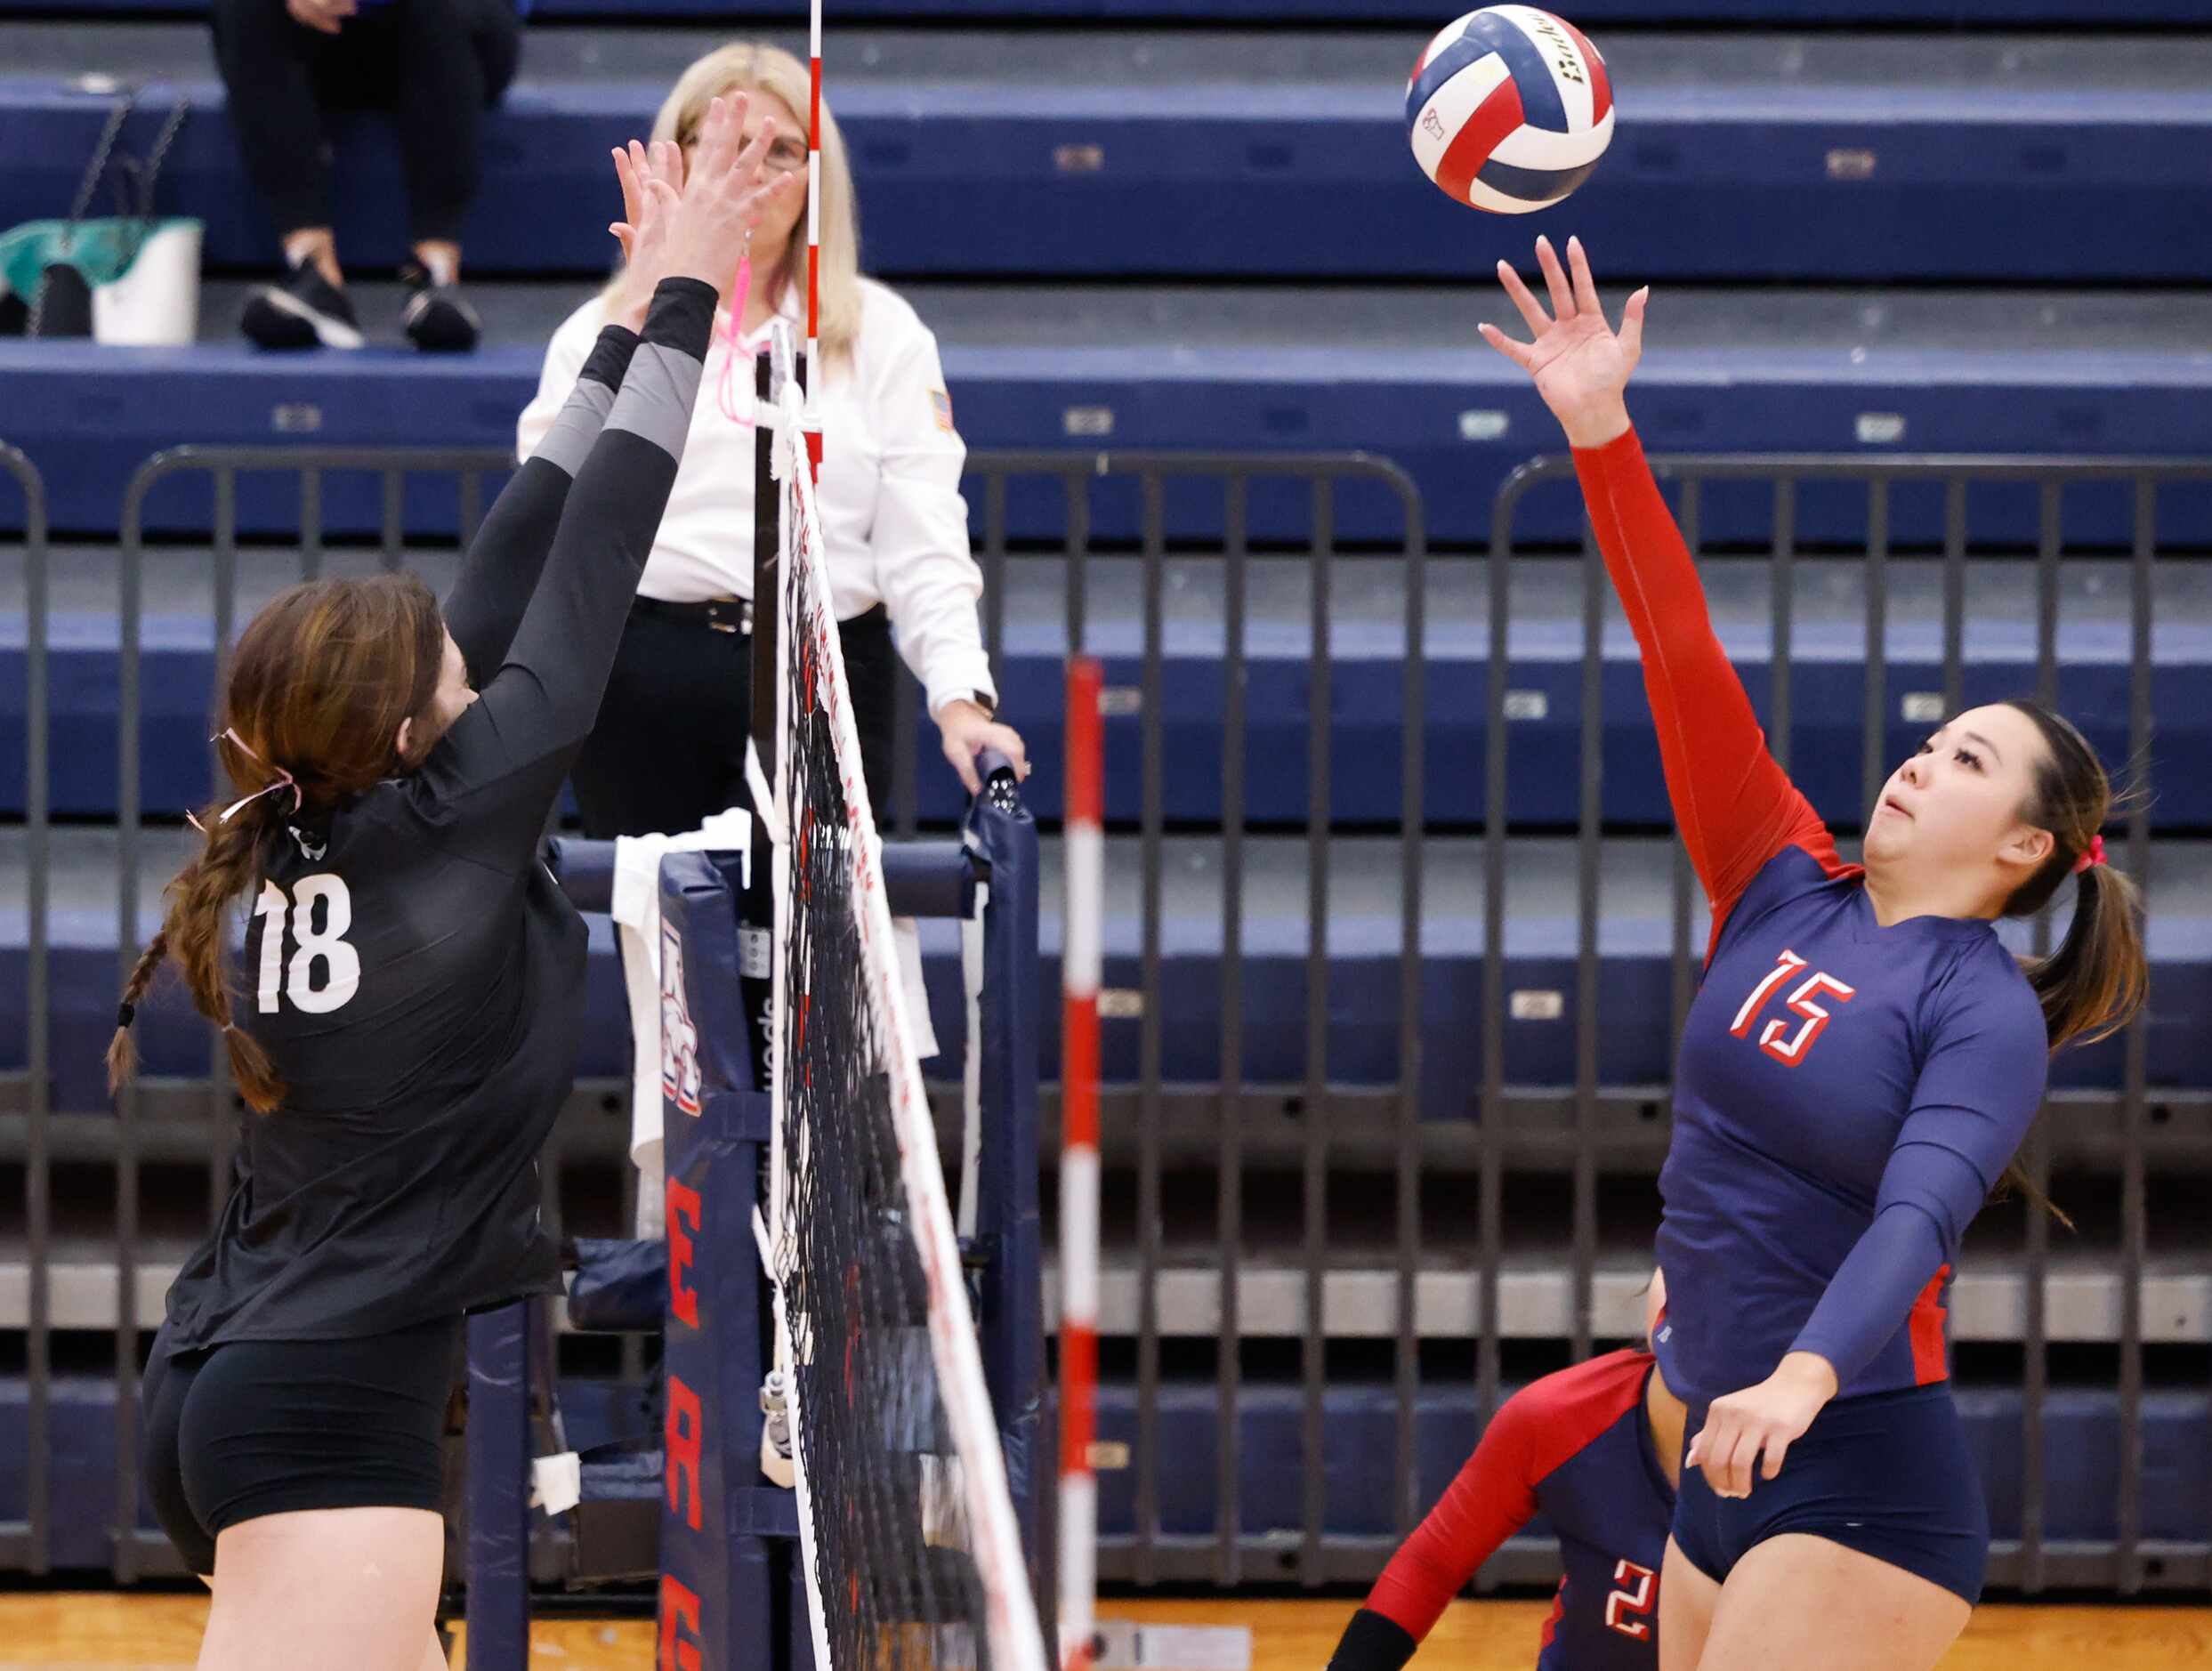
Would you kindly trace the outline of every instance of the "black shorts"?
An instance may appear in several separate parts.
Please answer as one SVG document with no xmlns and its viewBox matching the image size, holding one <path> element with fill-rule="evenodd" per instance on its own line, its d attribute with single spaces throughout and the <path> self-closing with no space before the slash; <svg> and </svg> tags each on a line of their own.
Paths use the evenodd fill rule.
<svg viewBox="0 0 2212 1671">
<path fill-rule="evenodd" d="M 1724 1499 L 1715 1495 L 1699 1468 L 1683 1471 L 1672 1530 L 1673 1540 L 1694 1566 L 1719 1582 L 1756 1544 L 1781 1534 L 1802 1533 L 1826 1538 L 1916 1574 L 1975 1604 L 1982 1591 L 1990 1538 L 1986 1500 L 1949 1386 L 1941 1384 L 1837 1400 L 1821 1410 L 1805 1433 L 1788 1450 L 1778 1479 L 1755 1478 L 1748 1497 Z M 1703 1425 L 1704 1410 L 1692 1407 L 1684 1434 L 1692 1437 Z"/>
<path fill-rule="evenodd" d="M 333 1507 L 392 1506 L 440 1510 L 442 1493 L 442 1446 L 448 1398 L 460 1366 L 464 1324 L 456 1317 L 370 1337 L 329 1341 L 235 1342 L 171 1356 L 166 1328 L 157 1336 L 141 1386 L 142 1462 L 148 1495 L 158 1522 L 194 1573 L 213 1574 L 217 1535 L 230 1526 L 273 1514 Z"/>
</svg>

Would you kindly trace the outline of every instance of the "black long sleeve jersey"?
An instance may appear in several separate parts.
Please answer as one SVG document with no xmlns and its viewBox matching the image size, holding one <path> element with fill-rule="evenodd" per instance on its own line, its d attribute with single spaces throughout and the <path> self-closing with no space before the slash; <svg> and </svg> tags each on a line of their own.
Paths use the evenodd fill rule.
<svg viewBox="0 0 2212 1671">
<path fill-rule="evenodd" d="M 276 1112 L 246 1117 L 238 1182 L 217 1228 L 185 1264 L 167 1296 L 172 1351 L 235 1340 L 354 1338 L 557 1288 L 556 1245 L 539 1222 L 538 1154 L 572 1082 L 585 974 L 585 930 L 540 859 L 540 840 L 561 783 L 595 718 L 634 588 L 675 476 L 712 329 L 715 292 L 697 280 L 669 279 L 657 292 L 642 337 L 612 327 L 602 334 L 553 434 L 507 485 L 472 545 L 445 614 L 480 693 L 416 770 L 317 816 L 272 820 L 245 943 L 236 1021 L 266 1046 L 287 1090 Z"/>
</svg>

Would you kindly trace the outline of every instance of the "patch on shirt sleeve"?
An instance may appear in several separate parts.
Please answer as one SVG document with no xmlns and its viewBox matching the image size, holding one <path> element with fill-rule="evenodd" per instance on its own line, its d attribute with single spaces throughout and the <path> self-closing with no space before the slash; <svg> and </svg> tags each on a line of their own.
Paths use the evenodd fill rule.
<svg viewBox="0 0 2212 1671">
<path fill-rule="evenodd" d="M 951 403 L 947 391 L 932 389 L 930 392 L 930 400 L 936 425 L 942 432 L 952 432 L 955 427 Z"/>
</svg>

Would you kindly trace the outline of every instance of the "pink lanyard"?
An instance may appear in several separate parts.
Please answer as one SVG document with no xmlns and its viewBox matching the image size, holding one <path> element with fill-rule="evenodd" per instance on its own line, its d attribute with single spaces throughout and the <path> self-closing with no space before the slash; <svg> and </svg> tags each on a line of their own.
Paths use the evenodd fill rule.
<svg viewBox="0 0 2212 1671">
<path fill-rule="evenodd" d="M 750 391 L 744 408 L 739 408 L 736 372 L 742 346 L 740 336 L 741 322 L 748 301 L 751 285 L 750 234 L 738 267 L 726 335 L 728 351 L 718 383 L 717 400 L 723 416 L 744 429 L 755 427 L 751 415 Z"/>
</svg>

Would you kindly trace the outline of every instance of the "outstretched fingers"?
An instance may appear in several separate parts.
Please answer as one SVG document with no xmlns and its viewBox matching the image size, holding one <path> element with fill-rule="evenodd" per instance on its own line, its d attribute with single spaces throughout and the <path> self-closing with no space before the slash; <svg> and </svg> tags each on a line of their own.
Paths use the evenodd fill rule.
<svg viewBox="0 0 2212 1671">
<path fill-rule="evenodd" d="M 1536 360 L 1535 351 L 1529 345 L 1522 343 L 1508 336 L 1496 326 L 1485 322 L 1478 325 L 1478 331 L 1488 343 L 1522 369 L 1534 372 Z"/>
<path fill-rule="evenodd" d="M 657 140 L 652 143 L 650 157 L 653 174 L 680 193 L 683 186 L 685 175 L 685 164 L 682 148 L 673 140 Z"/>
<path fill-rule="evenodd" d="M 1501 259 L 1498 263 L 1498 275 L 1503 287 L 1531 332 L 1539 337 L 1550 327 L 1552 321 L 1529 287 L 1509 263 Z"/>
<path fill-rule="evenodd" d="M 1573 292 L 1578 311 L 1602 320 L 1602 309 L 1586 253 L 1578 237 L 1570 237 L 1568 251 Z"/>
<path fill-rule="evenodd" d="M 1578 310 L 1571 287 L 1556 253 L 1547 238 L 1539 236 L 1536 245 L 1536 253 L 1546 280 L 1554 319 L 1562 322 L 1577 318 Z"/>
<path fill-rule="evenodd" d="M 734 157 L 730 172 L 730 179 L 734 189 L 742 194 L 750 194 L 760 183 L 769 151 L 777 136 L 777 128 L 772 117 L 763 120 L 753 137 Z"/>
<path fill-rule="evenodd" d="M 1622 350 L 1628 357 L 1632 365 L 1640 360 L 1644 319 L 1651 288 L 1647 286 L 1635 292 L 1625 306 L 1622 324 L 1618 337 Z"/>
<path fill-rule="evenodd" d="M 625 147 L 615 148 L 612 154 L 623 199 L 622 221 L 634 227 L 642 210 L 641 174 L 635 160 L 639 147 L 633 140 Z"/>
<path fill-rule="evenodd" d="M 701 127 L 696 158 L 692 169 L 692 178 L 718 182 L 729 174 L 739 150 L 744 119 L 749 101 L 743 93 L 714 98 Z"/>
</svg>

